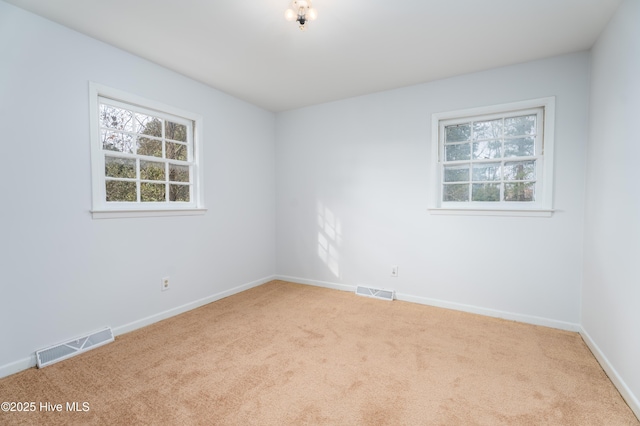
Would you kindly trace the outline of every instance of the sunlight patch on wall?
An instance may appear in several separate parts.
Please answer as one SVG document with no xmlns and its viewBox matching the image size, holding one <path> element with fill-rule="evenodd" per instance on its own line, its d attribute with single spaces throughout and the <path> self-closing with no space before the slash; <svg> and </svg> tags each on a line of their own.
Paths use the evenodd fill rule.
<svg viewBox="0 0 640 426">
<path fill-rule="evenodd" d="M 341 225 L 340 221 L 334 214 L 334 213 L 320 202 L 318 202 L 318 256 L 335 277 L 340 277 L 339 260 L 339 253 L 338 248 L 341 244 Z"/>
</svg>

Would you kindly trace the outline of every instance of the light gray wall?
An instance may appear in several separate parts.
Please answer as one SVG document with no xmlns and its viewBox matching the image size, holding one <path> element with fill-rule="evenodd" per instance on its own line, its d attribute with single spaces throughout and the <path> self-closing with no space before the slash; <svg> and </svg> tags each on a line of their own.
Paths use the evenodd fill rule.
<svg viewBox="0 0 640 426">
<path fill-rule="evenodd" d="M 2 130 L 0 236 L 0 373 L 9 373 L 27 363 L 34 351 L 104 326 L 127 327 L 183 305 L 270 277 L 275 273 L 275 177 L 274 173 L 275 115 L 127 53 L 70 30 L 0 1 L 0 126 Z M 206 216 L 93 220 L 89 212 L 91 207 L 88 81 L 100 83 L 202 115 L 204 119 L 204 151 Z M 170 275 L 172 289 L 160 292 L 160 279 Z"/>
<path fill-rule="evenodd" d="M 636 411 L 640 409 L 640 275 L 638 268 L 640 257 L 640 191 L 638 187 L 640 148 L 640 135 L 638 128 L 640 115 L 640 1 L 630 0 L 623 3 L 592 50 L 592 64 L 591 99 L 585 232 L 584 285 L 582 295 L 582 326 L 614 371 L 607 371 L 614 381 L 621 378 L 624 383 L 617 383 L 625 397 L 634 399 Z"/>
<path fill-rule="evenodd" d="M 416 300 L 556 326 L 577 329 L 582 275 L 582 241 L 588 107 L 589 54 L 581 53 L 487 71 L 277 114 L 276 160 L 277 216 L 277 271 L 280 276 L 336 287 L 359 284 L 393 289 Z M 431 113 L 532 99 L 556 95 L 555 214 L 550 218 L 456 216 L 434 216 L 427 211 L 430 193 Z M 399 265 L 399 278 L 390 278 L 391 265 Z"/>
</svg>

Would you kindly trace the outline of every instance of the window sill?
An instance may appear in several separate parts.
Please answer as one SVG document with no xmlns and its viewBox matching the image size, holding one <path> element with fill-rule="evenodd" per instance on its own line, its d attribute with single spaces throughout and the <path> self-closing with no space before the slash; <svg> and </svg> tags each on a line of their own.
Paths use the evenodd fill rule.
<svg viewBox="0 0 640 426">
<path fill-rule="evenodd" d="M 462 208 L 429 208 L 429 213 L 436 215 L 464 215 L 487 216 L 503 216 L 526 217 L 551 217 L 555 210 L 547 209 L 484 209 Z"/>
<path fill-rule="evenodd" d="M 208 209 L 200 208 L 193 208 L 195 209 L 173 210 L 92 210 L 91 213 L 93 219 L 103 219 L 126 218 L 155 217 L 178 216 L 187 216 L 204 215 Z"/>
</svg>

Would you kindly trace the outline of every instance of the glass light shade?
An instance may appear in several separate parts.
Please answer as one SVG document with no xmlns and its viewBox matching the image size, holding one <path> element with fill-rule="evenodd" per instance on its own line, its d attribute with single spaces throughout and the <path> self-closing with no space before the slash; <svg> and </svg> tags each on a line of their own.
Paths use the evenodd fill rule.
<svg viewBox="0 0 640 426">
<path fill-rule="evenodd" d="M 296 20 L 297 16 L 297 14 L 294 10 L 290 9 L 287 9 L 285 12 L 285 19 L 290 22 Z"/>
<path fill-rule="evenodd" d="M 317 10 L 314 8 L 312 8 L 308 10 L 306 14 L 306 18 L 310 21 L 312 21 L 316 19 L 317 17 Z"/>
</svg>

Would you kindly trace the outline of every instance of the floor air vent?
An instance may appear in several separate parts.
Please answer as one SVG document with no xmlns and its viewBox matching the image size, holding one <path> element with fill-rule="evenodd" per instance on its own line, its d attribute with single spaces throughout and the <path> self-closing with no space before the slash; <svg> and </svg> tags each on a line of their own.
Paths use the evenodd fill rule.
<svg viewBox="0 0 640 426">
<path fill-rule="evenodd" d="M 378 289 L 369 287 L 361 286 L 356 286 L 356 294 L 358 295 L 370 297 L 385 300 L 392 301 L 395 297 L 395 291 L 391 290 Z"/>
<path fill-rule="evenodd" d="M 111 328 L 106 328 L 64 343 L 52 346 L 48 348 L 40 350 L 36 352 L 37 362 L 38 369 L 84 352 L 114 341 L 114 337 Z"/>
</svg>

